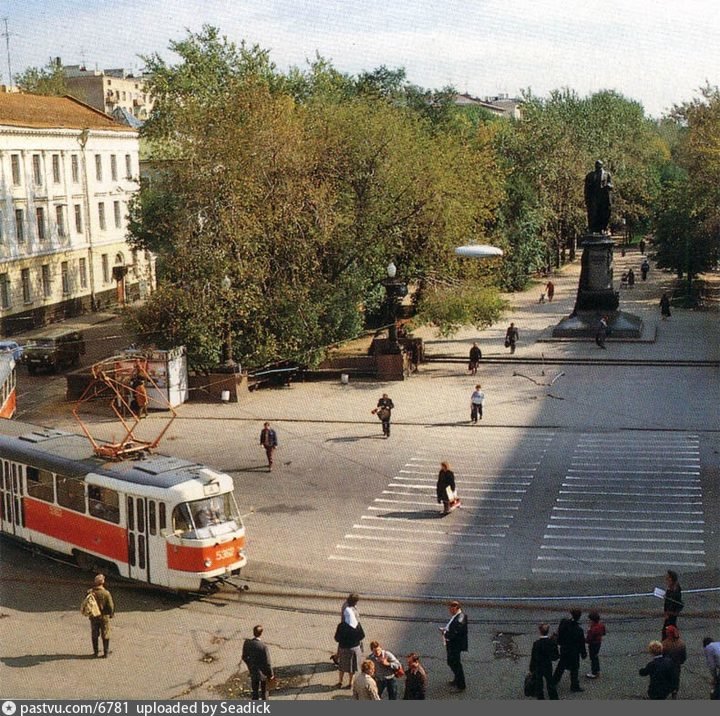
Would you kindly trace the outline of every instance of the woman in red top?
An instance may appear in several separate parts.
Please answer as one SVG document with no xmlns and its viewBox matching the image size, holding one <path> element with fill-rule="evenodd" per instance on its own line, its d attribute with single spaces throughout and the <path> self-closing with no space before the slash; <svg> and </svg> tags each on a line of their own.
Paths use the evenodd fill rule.
<svg viewBox="0 0 720 716">
<path fill-rule="evenodd" d="M 591 665 L 591 672 L 586 674 L 586 677 L 592 679 L 598 678 L 600 673 L 599 654 L 603 636 L 607 633 L 605 626 L 600 620 L 600 614 L 596 611 L 591 611 L 589 614 L 590 625 L 587 631 L 586 638 Z"/>
</svg>

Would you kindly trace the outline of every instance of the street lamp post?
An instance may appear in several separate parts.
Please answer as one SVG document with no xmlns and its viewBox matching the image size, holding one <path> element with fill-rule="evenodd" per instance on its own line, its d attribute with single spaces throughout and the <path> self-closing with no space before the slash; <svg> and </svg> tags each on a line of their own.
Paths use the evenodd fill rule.
<svg viewBox="0 0 720 716">
<path fill-rule="evenodd" d="M 396 278 L 397 268 L 392 261 L 387 267 L 387 276 L 382 283 L 386 291 L 386 300 L 389 326 L 388 337 L 388 353 L 400 353 L 401 349 L 398 341 L 397 330 L 397 308 L 399 300 L 407 294 L 407 286 L 401 279 Z"/>
<path fill-rule="evenodd" d="M 223 348 L 223 364 L 228 368 L 236 369 L 236 363 L 233 358 L 232 345 L 232 331 L 230 317 L 230 312 L 232 308 L 232 304 L 229 296 L 229 292 L 232 286 L 232 280 L 226 274 L 221 282 L 222 289 L 226 296 L 227 310 Z"/>
</svg>

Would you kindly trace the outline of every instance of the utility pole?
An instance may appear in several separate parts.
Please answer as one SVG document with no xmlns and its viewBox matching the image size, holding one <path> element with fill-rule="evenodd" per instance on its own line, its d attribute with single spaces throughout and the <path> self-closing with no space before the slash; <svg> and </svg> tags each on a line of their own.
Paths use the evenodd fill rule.
<svg viewBox="0 0 720 716">
<path fill-rule="evenodd" d="M 4 28 L 4 32 L 0 35 L 5 38 L 6 44 L 7 57 L 8 71 L 8 87 L 13 87 L 13 77 L 11 67 L 10 40 L 10 34 L 8 27 L 8 17 L 3 18 Z"/>
</svg>

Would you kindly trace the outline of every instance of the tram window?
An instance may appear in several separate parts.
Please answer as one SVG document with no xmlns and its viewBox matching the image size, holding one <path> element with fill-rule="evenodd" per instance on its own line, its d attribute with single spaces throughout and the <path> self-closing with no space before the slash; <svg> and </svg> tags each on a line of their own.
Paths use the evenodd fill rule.
<svg viewBox="0 0 720 716">
<path fill-rule="evenodd" d="M 27 491 L 29 496 L 48 502 L 53 502 L 53 476 L 51 472 L 28 466 L 26 470 L 27 484 Z"/>
<path fill-rule="evenodd" d="M 141 499 L 137 499 L 137 530 L 140 534 L 145 532 L 145 518 L 144 501 Z"/>
<path fill-rule="evenodd" d="M 192 529 L 192 521 L 187 503 L 182 503 L 174 508 L 172 515 L 173 530 L 176 532 L 180 532 L 185 533 Z"/>
<path fill-rule="evenodd" d="M 134 501 L 132 497 L 127 497 L 127 529 L 134 531 L 135 528 L 134 523 L 135 523 L 134 516 Z"/>
<path fill-rule="evenodd" d="M 119 495 L 116 491 L 94 485 L 88 485 L 88 501 L 89 511 L 92 516 L 101 519 L 117 524 L 120 522 L 119 499 Z"/>
<path fill-rule="evenodd" d="M 9 467 L 9 463 L 7 461 L 3 461 L 3 468 L 1 472 L 2 480 L 2 485 L 6 491 L 10 489 Z"/>
<path fill-rule="evenodd" d="M 155 501 L 151 500 L 148 503 L 148 511 L 149 533 L 154 536 L 157 532 L 156 517 L 156 505 Z"/>
<path fill-rule="evenodd" d="M 129 542 L 128 546 L 129 550 L 129 563 L 132 567 L 136 565 L 135 537 L 134 533 L 131 533 L 127 536 L 129 537 Z"/>
<path fill-rule="evenodd" d="M 146 563 L 145 541 L 145 537 L 142 535 L 138 535 L 137 539 L 138 541 L 138 569 L 145 569 Z"/>
<path fill-rule="evenodd" d="M 159 502 L 159 530 L 165 530 L 167 525 L 166 516 L 166 507 L 165 503 Z"/>
<path fill-rule="evenodd" d="M 57 475 L 57 498 L 58 504 L 62 506 L 77 512 L 85 513 L 85 504 L 84 481 L 80 479 Z"/>
</svg>

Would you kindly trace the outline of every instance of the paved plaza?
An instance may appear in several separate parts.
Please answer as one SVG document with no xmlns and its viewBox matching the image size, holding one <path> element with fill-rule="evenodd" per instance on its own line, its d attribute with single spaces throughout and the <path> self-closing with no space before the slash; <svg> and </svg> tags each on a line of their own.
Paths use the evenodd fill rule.
<svg viewBox="0 0 720 716">
<path fill-rule="evenodd" d="M 0 681 L 12 696 L 220 698 L 233 694 L 242 640 L 261 621 L 282 681 L 276 699 L 348 699 L 348 693 L 334 689 L 336 675 L 329 660 L 339 604 L 350 589 L 361 593 L 360 612 L 368 640 L 377 638 L 396 654 L 419 651 L 430 674 L 429 699 L 518 699 L 538 621 L 557 623 L 572 605 L 600 609 L 609 631 L 601 653 L 604 674 L 578 695 L 561 686 L 560 698 L 642 698 L 648 684 L 635 674 L 647 662 L 646 643 L 660 634 L 662 602 L 651 595 L 668 567 L 679 571 L 687 605 L 679 623 L 689 651 L 679 698 L 706 698 L 707 684 L 700 642 L 705 634 L 720 638 L 717 479 L 720 474 L 719 401 L 720 330 L 717 311 L 675 311 L 668 321 L 660 321 L 659 297 L 673 277 L 653 269 L 648 281 L 621 291 L 621 309 L 642 316 L 646 328 L 640 341 L 609 341 L 604 352 L 591 341 L 553 341 L 550 330 L 573 307 L 579 267 L 575 262 L 556 273 L 554 302 L 539 303 L 540 285 L 511 296 L 507 318 L 487 330 L 465 329 L 447 341 L 421 328 L 430 360 L 404 382 L 391 383 L 363 380 L 293 383 L 290 387 L 249 392 L 239 404 L 188 403 L 181 406 L 160 450 L 209 464 L 232 475 L 248 534 L 247 592 L 188 602 L 129 585 L 111 585 L 119 602 L 111 660 L 102 665 L 86 659 L 90 631 L 77 609 L 88 575 L 2 544 L 3 583 L 0 587 Z M 462 598 L 471 621 L 467 692 L 455 694 L 445 685 L 450 676 L 436 628 L 446 623 L 446 600 Z M 440 460 L 448 460 L 456 474 L 463 507 L 442 519 L 434 494 Z M 19 419 L 78 431 L 66 405 L 59 403 L 22 409 Z M 266 472 L 258 435 L 263 420 L 271 420 L 281 439 L 273 474 Z M 384 440 L 378 420 L 370 412 L 384 391 L 395 401 L 391 438 Z M 488 396 L 480 424 L 470 425 L 469 396 L 478 381 Z M 475 340 L 485 356 L 477 376 L 469 376 L 463 360 Z M 512 360 L 501 342 L 510 319 L 520 328 L 520 343 Z M 633 248 L 616 261 L 615 275 L 641 261 Z M 154 430 L 164 416 L 152 413 L 144 428 Z M 178 655 L 157 669 L 157 653 Z M 93 678 L 106 669 L 106 676 L 101 694 Z M 97 426 L 111 438 L 114 428 L 108 423 Z"/>
</svg>

